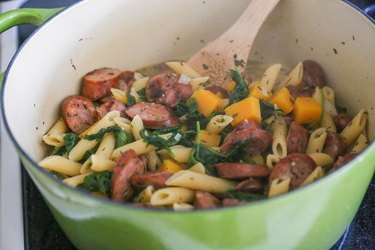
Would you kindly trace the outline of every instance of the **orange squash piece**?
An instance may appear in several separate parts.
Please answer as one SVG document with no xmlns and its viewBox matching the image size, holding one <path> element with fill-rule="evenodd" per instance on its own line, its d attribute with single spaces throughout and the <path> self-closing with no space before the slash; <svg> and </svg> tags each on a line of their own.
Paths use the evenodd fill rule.
<svg viewBox="0 0 375 250">
<path fill-rule="evenodd" d="M 232 125 L 235 126 L 241 123 L 246 119 L 255 121 L 259 123 L 261 122 L 261 115 L 259 99 L 251 96 L 229 106 L 224 110 L 225 114 L 230 116 L 233 118 Z"/>
<path fill-rule="evenodd" d="M 203 116 L 207 117 L 219 107 L 221 103 L 222 99 L 210 91 L 208 90 L 202 89 L 198 89 L 193 93 L 192 97 L 194 97 L 198 104 L 198 110 Z"/>
<path fill-rule="evenodd" d="M 279 108 L 286 114 L 290 113 L 293 110 L 294 106 L 293 99 L 289 91 L 286 87 L 285 87 L 279 90 L 271 97 L 269 101 L 274 104 L 276 104 L 278 108 Z"/>
<path fill-rule="evenodd" d="M 322 113 L 322 108 L 320 104 L 314 99 L 311 97 L 299 97 L 295 100 L 293 113 L 294 117 L 294 120 L 299 124 L 306 124 L 315 122 L 319 121 L 320 118 Z"/>
<path fill-rule="evenodd" d="M 262 89 L 261 85 L 260 87 L 260 82 L 256 82 L 250 87 L 249 96 L 250 96 L 254 97 L 258 99 L 262 99 L 267 100 L 270 98 L 271 94 L 266 89 Z"/>
<path fill-rule="evenodd" d="M 230 81 L 226 83 L 225 82 L 224 88 L 230 93 L 236 86 L 236 82 L 232 80 L 233 81 Z"/>
<path fill-rule="evenodd" d="M 201 144 L 212 147 L 218 147 L 220 143 L 221 139 L 221 136 L 217 134 L 211 133 L 206 130 L 200 130 L 200 140 Z M 195 141 L 197 141 L 197 137 L 196 136 Z"/>
<path fill-rule="evenodd" d="M 173 160 L 169 159 L 165 159 L 160 167 L 160 171 L 165 171 L 173 174 L 174 173 L 178 172 L 178 171 L 182 170 L 182 167 Z"/>
</svg>

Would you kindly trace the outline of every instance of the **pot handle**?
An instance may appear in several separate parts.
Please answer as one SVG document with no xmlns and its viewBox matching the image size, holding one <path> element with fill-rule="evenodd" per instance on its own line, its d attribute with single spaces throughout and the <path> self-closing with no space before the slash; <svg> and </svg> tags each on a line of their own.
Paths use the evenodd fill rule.
<svg viewBox="0 0 375 250">
<path fill-rule="evenodd" d="M 5 31 L 15 26 L 23 24 L 32 24 L 38 26 L 42 25 L 46 21 L 51 17 L 61 11 L 64 8 L 41 9 L 28 9 L 19 9 L 13 10 L 0 14 L 0 34 Z M 3 78 L 5 73 L 0 73 L 0 86 L 1 88 Z"/>
</svg>

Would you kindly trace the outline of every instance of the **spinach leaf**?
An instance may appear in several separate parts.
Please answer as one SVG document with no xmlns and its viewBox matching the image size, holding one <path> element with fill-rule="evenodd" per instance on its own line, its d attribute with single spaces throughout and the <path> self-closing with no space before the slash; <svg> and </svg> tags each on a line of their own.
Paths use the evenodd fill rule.
<svg viewBox="0 0 375 250">
<path fill-rule="evenodd" d="M 271 116 L 278 116 L 282 114 L 283 113 L 281 109 L 276 109 L 274 105 L 265 101 L 266 100 L 260 99 L 259 98 L 261 114 L 262 120 L 269 118 Z"/>
<path fill-rule="evenodd" d="M 230 75 L 232 79 L 236 82 L 236 86 L 235 87 L 231 93 L 229 97 L 229 104 L 232 104 L 237 102 L 240 101 L 248 96 L 249 92 L 249 90 L 245 80 L 243 78 L 240 72 L 236 70 L 232 70 L 232 68 L 230 71 Z"/>
<path fill-rule="evenodd" d="M 82 164 L 92 155 L 95 154 L 96 150 L 97 152 L 97 146 L 96 148 L 86 151 L 81 160 L 77 161 Z"/>
<path fill-rule="evenodd" d="M 128 93 L 126 95 L 127 99 L 126 106 L 128 107 L 133 106 L 136 102 L 136 101 L 135 97 Z"/>
<path fill-rule="evenodd" d="M 220 195 L 226 198 L 232 198 L 237 199 L 241 201 L 247 201 L 247 202 L 259 200 L 267 198 L 267 196 L 263 194 L 256 194 L 248 192 L 235 190 L 231 190 L 227 192 Z"/>
<path fill-rule="evenodd" d="M 72 149 L 78 142 L 80 140 L 79 136 L 74 133 L 67 133 L 64 137 L 65 146 L 67 154 L 68 153 L 72 150 Z"/>
<path fill-rule="evenodd" d="M 100 129 L 96 134 L 85 135 L 87 136 L 83 137 L 88 140 L 95 140 L 100 141 L 106 133 L 110 132 L 114 132 L 116 137 L 116 143 L 115 148 L 117 148 L 124 145 L 134 141 L 134 140 L 133 136 L 125 132 L 121 127 L 115 126 L 111 126 L 109 127 Z"/>
<path fill-rule="evenodd" d="M 107 171 L 103 171 L 105 172 L 101 172 L 93 173 L 85 177 L 84 182 L 78 186 L 90 192 L 99 192 L 105 195 L 109 195 L 110 194 L 110 190 L 111 180 L 112 173 Z"/>
<path fill-rule="evenodd" d="M 139 95 L 141 103 L 142 102 L 148 102 L 148 100 L 146 94 L 146 88 L 143 88 L 137 91 L 138 96 Z"/>
</svg>

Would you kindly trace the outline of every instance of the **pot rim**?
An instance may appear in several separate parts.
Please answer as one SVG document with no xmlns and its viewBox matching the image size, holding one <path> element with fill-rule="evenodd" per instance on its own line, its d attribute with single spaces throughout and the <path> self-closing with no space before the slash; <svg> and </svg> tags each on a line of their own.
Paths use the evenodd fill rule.
<svg viewBox="0 0 375 250">
<path fill-rule="evenodd" d="M 122 203 L 114 202 L 108 198 L 104 199 L 90 194 L 78 188 L 72 187 L 55 178 L 52 173 L 42 168 L 29 156 L 18 142 L 12 133 L 6 117 L 4 104 L 5 88 L 7 81 L 7 76 L 18 56 L 31 38 L 38 33 L 39 29 L 42 29 L 56 18 L 77 5 L 85 4 L 85 3 L 90 1 L 80 1 L 69 6 L 53 16 L 42 25 L 37 28 L 19 47 L 15 54 L 12 58 L 4 74 L 3 83 L 0 90 L 0 109 L 5 129 L 13 144 L 17 150 L 18 154 L 23 156 L 37 171 L 56 183 L 57 186 L 75 192 L 80 195 L 82 195 L 101 205 L 110 206 L 123 209 L 130 209 L 142 212 L 157 213 L 168 213 L 172 215 L 207 213 L 219 212 L 238 209 L 246 209 L 253 206 L 260 206 L 264 204 L 271 203 L 284 199 L 290 199 L 302 192 L 314 188 L 321 183 L 329 182 L 348 171 L 365 158 L 371 157 L 372 152 L 375 157 L 375 141 L 369 144 L 365 150 L 361 152 L 359 156 L 355 158 L 341 168 L 307 185 L 286 193 L 270 198 L 248 202 L 242 205 L 230 207 L 224 207 L 187 211 L 181 211 L 177 212 L 172 210 L 163 210 L 155 208 L 148 208 L 136 206 L 129 203 Z M 342 0 L 340 2 L 348 5 L 356 10 L 375 25 L 375 20 L 373 19 L 358 7 L 347 0 Z"/>
</svg>

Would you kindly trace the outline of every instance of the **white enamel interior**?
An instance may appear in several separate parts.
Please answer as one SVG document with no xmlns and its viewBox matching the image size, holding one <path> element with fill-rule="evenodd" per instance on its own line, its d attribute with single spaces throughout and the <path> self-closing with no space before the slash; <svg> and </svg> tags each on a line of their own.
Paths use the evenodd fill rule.
<svg viewBox="0 0 375 250">
<path fill-rule="evenodd" d="M 170 59 L 185 58 L 209 41 L 216 37 L 232 24 L 248 4 L 248 0 L 229 1 L 225 0 L 192 0 L 188 1 L 154 0 L 132 0 L 114 1 L 88 0 L 80 3 L 56 17 L 39 30 L 22 48 L 14 61 L 7 75 L 3 104 L 5 109 L 6 120 L 16 141 L 31 158 L 38 162 L 44 156 L 41 137 L 58 118 L 59 105 L 65 96 L 77 94 L 80 88 L 80 79 L 85 73 L 99 67 L 107 66 L 130 70 Z M 374 117 L 375 49 L 375 29 L 373 24 L 364 16 L 345 3 L 339 0 L 283 0 L 261 30 L 251 54 L 251 60 L 282 63 L 290 67 L 305 59 L 313 59 L 319 62 L 326 71 L 330 85 L 336 90 L 337 100 L 354 112 L 364 107 L 370 112 L 370 120 Z M 370 122 L 369 137 L 374 138 L 374 121 Z"/>
</svg>

